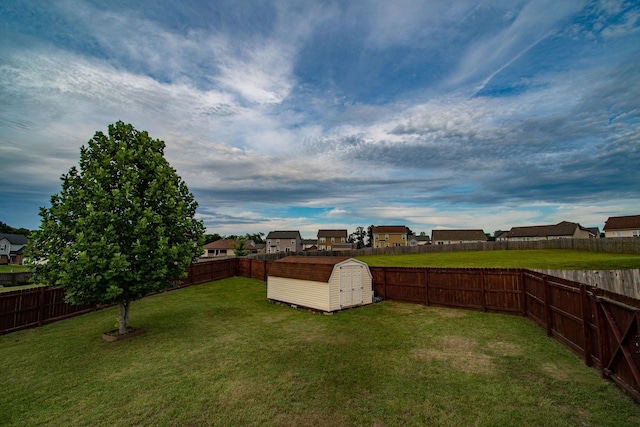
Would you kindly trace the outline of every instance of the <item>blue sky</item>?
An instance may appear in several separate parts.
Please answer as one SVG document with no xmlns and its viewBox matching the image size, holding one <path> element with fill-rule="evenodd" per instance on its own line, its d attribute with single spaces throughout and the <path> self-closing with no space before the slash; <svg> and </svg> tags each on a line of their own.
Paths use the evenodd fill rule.
<svg viewBox="0 0 640 427">
<path fill-rule="evenodd" d="M 38 211 L 60 187 L 59 177 L 78 161 L 80 146 L 119 119 L 166 142 L 166 157 L 187 183 L 199 203 L 198 213 L 210 233 L 237 234 L 294 229 L 311 238 L 319 228 L 347 228 L 351 233 L 357 226 L 405 224 L 415 232 L 446 228 L 481 228 L 488 232 L 515 226 L 552 224 L 564 220 L 601 228 L 608 216 L 640 214 L 640 4 L 634 1 L 459 1 L 453 0 L 345 1 L 39 1 L 0 1 L 0 220 L 15 227 L 38 228 Z"/>
</svg>

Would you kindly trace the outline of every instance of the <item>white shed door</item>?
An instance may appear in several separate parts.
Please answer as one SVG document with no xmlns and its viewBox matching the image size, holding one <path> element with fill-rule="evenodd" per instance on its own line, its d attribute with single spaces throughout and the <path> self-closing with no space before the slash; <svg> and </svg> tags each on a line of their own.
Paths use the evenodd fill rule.
<svg viewBox="0 0 640 427">
<path fill-rule="evenodd" d="M 358 266 L 340 266 L 340 299 L 341 307 L 347 307 L 355 305 L 360 305 L 363 303 L 362 266 L 356 265 Z"/>
</svg>

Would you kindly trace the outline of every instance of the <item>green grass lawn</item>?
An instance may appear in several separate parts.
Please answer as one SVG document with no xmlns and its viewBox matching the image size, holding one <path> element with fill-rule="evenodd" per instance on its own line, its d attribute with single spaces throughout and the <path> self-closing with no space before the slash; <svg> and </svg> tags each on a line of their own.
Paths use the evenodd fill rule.
<svg viewBox="0 0 640 427">
<path fill-rule="evenodd" d="M 412 266 L 421 267 L 508 268 L 593 270 L 628 269 L 640 269 L 640 254 L 606 253 L 558 249 L 556 250 L 510 250 L 463 252 L 436 252 L 416 254 L 363 256 L 356 257 L 372 266 Z"/>
<path fill-rule="evenodd" d="M 115 307 L 33 329 L 0 336 L 0 360 L 2 384 L 0 395 L 0 425 L 37 426 L 45 425 L 164 426 L 175 425 L 264 426 L 372 426 L 375 422 L 388 426 L 579 426 L 640 426 L 640 407 L 611 382 L 602 379 L 596 370 L 585 366 L 579 357 L 549 337 L 527 318 L 431 307 L 387 301 L 327 316 L 267 303 L 264 282 L 243 278 L 234 278 L 152 296 L 132 304 L 131 325 L 145 327 L 147 333 L 134 339 L 111 343 L 103 342 L 99 334 L 115 327 L 117 312 Z"/>
</svg>

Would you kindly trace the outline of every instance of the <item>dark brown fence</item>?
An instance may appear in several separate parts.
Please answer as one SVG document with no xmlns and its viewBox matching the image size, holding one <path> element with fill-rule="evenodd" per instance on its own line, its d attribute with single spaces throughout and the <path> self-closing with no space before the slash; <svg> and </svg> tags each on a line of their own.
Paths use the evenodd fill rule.
<svg viewBox="0 0 640 427">
<path fill-rule="evenodd" d="M 526 315 L 523 293 L 522 277 L 522 270 L 510 269 L 465 269 L 443 268 L 381 267 L 371 267 L 375 294 L 387 299 L 431 305 L 436 305 L 493 312 Z"/>
<path fill-rule="evenodd" d="M 64 301 L 65 293 L 64 289 L 56 289 L 44 287 L 38 287 L 29 289 L 0 293 L 0 334 L 39 326 L 91 311 L 95 309 L 95 305 L 74 305 Z"/>
</svg>

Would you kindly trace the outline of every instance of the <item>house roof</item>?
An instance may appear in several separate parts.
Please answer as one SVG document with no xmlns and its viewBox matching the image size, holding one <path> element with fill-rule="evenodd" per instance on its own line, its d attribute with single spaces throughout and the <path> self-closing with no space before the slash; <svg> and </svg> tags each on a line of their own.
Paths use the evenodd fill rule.
<svg viewBox="0 0 640 427">
<path fill-rule="evenodd" d="M 606 222 L 604 226 L 603 230 L 608 231 L 615 230 L 640 229 L 640 215 L 632 215 L 630 216 L 609 217 Z"/>
<path fill-rule="evenodd" d="M 236 241 L 232 239 L 222 239 L 209 243 L 203 247 L 208 250 L 213 249 L 224 250 L 235 249 Z M 248 250 L 252 250 L 256 248 L 252 245 L 246 242 L 245 247 Z"/>
<path fill-rule="evenodd" d="M 270 231 L 266 238 L 269 239 L 301 239 L 301 236 L 299 231 Z"/>
<path fill-rule="evenodd" d="M 0 239 L 6 238 L 11 244 L 16 245 L 26 245 L 28 240 L 26 236 L 19 234 L 0 233 Z"/>
<path fill-rule="evenodd" d="M 483 230 L 479 229 L 470 229 L 468 230 L 432 230 L 432 241 L 486 241 L 488 240 Z"/>
<path fill-rule="evenodd" d="M 373 233 L 400 234 L 406 234 L 408 231 L 406 227 L 407 226 L 401 225 L 403 226 L 374 226 L 373 229 Z"/>
<path fill-rule="evenodd" d="M 348 233 L 346 229 L 338 229 L 334 230 L 327 229 L 323 230 L 318 230 L 317 236 L 318 238 L 323 237 L 332 237 L 343 238 L 343 236 L 346 240 Z"/>
<path fill-rule="evenodd" d="M 304 245 L 316 245 L 317 243 L 317 239 L 302 239 L 301 242 Z"/>
<path fill-rule="evenodd" d="M 298 279 L 320 282 L 328 282 L 336 264 L 351 259 L 348 257 L 316 257 L 294 256 L 288 256 L 272 263 L 268 273 L 268 276 Z"/>
<path fill-rule="evenodd" d="M 580 224 L 564 221 L 554 225 L 529 226 L 523 227 L 514 227 L 506 234 L 501 237 L 511 238 L 520 237 L 535 237 L 558 236 L 569 236 L 575 234 L 576 228 L 585 229 L 579 225 Z"/>
<path fill-rule="evenodd" d="M 409 237 L 409 240 L 424 241 L 428 242 L 431 240 L 430 237 L 431 236 L 421 235 L 413 235 Z"/>
</svg>

